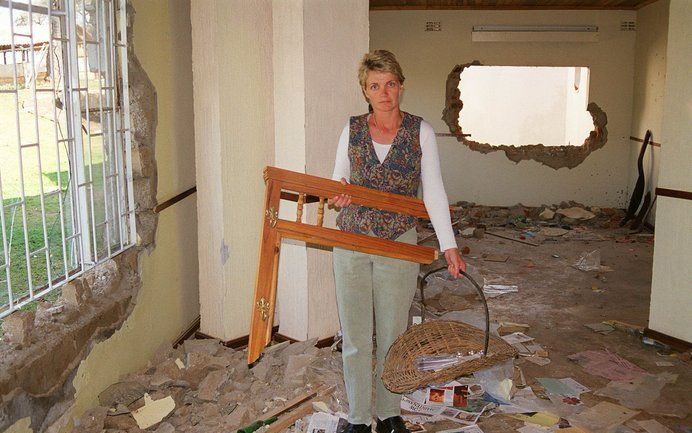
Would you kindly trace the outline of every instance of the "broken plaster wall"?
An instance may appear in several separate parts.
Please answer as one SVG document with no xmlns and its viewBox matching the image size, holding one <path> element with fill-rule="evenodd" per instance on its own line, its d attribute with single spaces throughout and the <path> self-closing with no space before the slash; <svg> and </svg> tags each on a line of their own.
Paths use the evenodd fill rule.
<svg viewBox="0 0 692 433">
<path fill-rule="evenodd" d="M 445 104 L 445 86 L 448 75 L 456 65 L 469 63 L 476 60 L 485 65 L 526 66 L 585 66 L 591 68 L 589 101 L 597 104 L 607 116 L 608 141 L 602 147 L 594 150 L 577 167 L 554 169 L 533 160 L 524 160 L 516 163 L 508 159 L 503 152 L 481 153 L 459 143 L 455 137 L 437 137 L 443 176 L 450 202 L 465 200 L 490 205 L 509 205 L 520 202 L 526 205 L 558 203 L 564 200 L 575 200 L 589 205 L 606 206 L 624 206 L 627 200 L 631 166 L 629 140 L 632 108 L 635 32 L 620 31 L 620 21 L 634 20 L 637 14 L 633 11 L 432 11 L 371 11 L 370 16 L 370 49 L 386 48 L 394 52 L 402 65 L 406 79 L 402 109 L 425 118 L 438 133 L 449 133 L 449 129 L 441 117 Z M 599 27 L 599 41 L 563 43 L 551 42 L 471 42 L 472 26 L 486 24 L 569 24 L 573 25 L 594 24 Z M 441 32 L 425 32 L 426 21 L 441 21 Z M 498 118 L 498 127 L 502 128 L 502 121 Z"/>
<path fill-rule="evenodd" d="M 666 69 L 666 53 L 668 29 L 669 0 L 660 0 L 637 10 L 637 29 L 634 76 L 634 91 L 631 136 L 643 139 L 647 130 L 651 130 L 654 142 L 661 143 L 662 135 L 662 124 Z M 646 191 L 651 191 L 652 197 L 658 183 L 661 147 L 649 146 L 646 151 L 643 163 L 643 167 L 646 180 Z M 638 171 L 635 169 L 642 143 L 630 140 L 630 165 L 633 169 L 629 177 L 630 192 L 634 186 L 638 177 Z M 648 221 L 653 223 L 655 216 L 655 207 L 649 215 Z"/>
<path fill-rule="evenodd" d="M 100 316 L 74 332 L 75 337 L 68 346 L 76 354 L 64 376 L 47 378 L 55 381 L 57 399 L 36 399 L 30 408 L 42 413 L 33 420 L 27 416 L 14 418 L 8 432 L 66 431 L 73 419 L 97 403 L 97 395 L 107 386 L 117 381 L 120 376 L 143 367 L 157 348 L 164 344 L 169 344 L 195 320 L 199 313 L 197 285 L 196 201 L 193 195 L 157 214 L 147 208 L 195 185 L 191 72 L 190 5 L 189 1 L 133 0 L 132 5 L 137 14 L 133 25 L 128 30 L 135 56 L 130 56 L 130 85 L 133 127 L 133 168 L 138 206 L 138 232 L 140 244 L 116 260 L 121 278 L 119 287 L 109 298 L 110 309 L 99 312 Z M 48 367 L 62 359 L 65 350 L 46 354 Z M 28 384 L 46 384 L 39 373 L 24 380 Z M 33 403 L 19 391 L 16 407 Z M 98 312 L 92 305 L 88 311 Z M 53 406 L 53 414 L 46 413 Z"/>
</svg>

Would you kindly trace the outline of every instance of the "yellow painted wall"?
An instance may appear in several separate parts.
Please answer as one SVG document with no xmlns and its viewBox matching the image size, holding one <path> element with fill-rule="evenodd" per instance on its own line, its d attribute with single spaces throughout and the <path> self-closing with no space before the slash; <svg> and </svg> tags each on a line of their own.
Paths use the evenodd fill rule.
<svg viewBox="0 0 692 433">
<path fill-rule="evenodd" d="M 76 390 L 75 403 L 72 410 L 73 416 L 79 416 L 84 410 L 97 405 L 97 396 L 104 388 L 118 380 L 120 376 L 144 367 L 149 359 L 162 344 L 171 342 L 193 322 L 199 313 L 196 214 L 196 196 L 192 195 L 160 213 L 156 237 L 156 248 L 149 254 L 140 255 L 142 285 L 133 311 L 120 330 L 107 340 L 95 346 L 87 358 L 81 363 L 73 383 Z M 156 89 L 158 105 L 158 119 L 155 148 L 158 170 L 158 201 L 162 202 L 195 185 L 193 114 L 191 72 L 191 43 L 188 1 L 167 0 L 132 0 L 135 9 L 134 36 L 135 52 Z"/>
<path fill-rule="evenodd" d="M 590 101 L 595 102 L 608 114 L 608 142 L 575 168 L 555 170 L 534 161 L 510 162 L 502 152 L 483 154 L 471 150 L 453 138 L 438 138 L 443 177 L 450 201 L 466 200 L 489 205 L 511 205 L 520 202 L 526 205 L 558 203 L 563 200 L 576 200 L 586 204 L 604 206 L 623 206 L 627 199 L 630 168 L 630 133 L 632 105 L 635 32 L 620 31 L 621 20 L 635 20 L 636 11 L 429 11 L 374 11 L 370 13 L 370 49 L 384 48 L 394 52 L 402 65 L 406 79 L 402 108 L 423 117 L 431 123 L 436 132 L 450 132 L 441 118 L 445 102 L 445 85 L 447 77 L 455 65 L 477 60 L 486 65 L 529 66 L 585 66 L 590 68 Z M 554 25 L 576 25 L 593 24 L 599 27 L 598 42 L 472 42 L 472 26 L 497 24 Z M 425 32 L 426 21 L 441 21 L 441 32 Z M 502 119 L 497 119 L 498 128 L 502 128 Z"/>
</svg>

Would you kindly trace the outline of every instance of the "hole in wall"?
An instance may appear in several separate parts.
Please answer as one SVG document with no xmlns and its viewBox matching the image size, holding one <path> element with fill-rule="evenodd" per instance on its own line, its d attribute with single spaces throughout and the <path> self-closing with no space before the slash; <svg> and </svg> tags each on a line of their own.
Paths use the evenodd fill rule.
<svg viewBox="0 0 692 433">
<path fill-rule="evenodd" d="M 589 69 L 584 67 L 524 67 L 482 66 L 478 60 L 467 64 L 456 65 L 448 76 L 446 86 L 446 104 L 443 114 L 443 119 L 458 140 L 473 150 L 485 153 L 504 150 L 506 157 L 515 162 L 531 159 L 555 169 L 564 167 L 573 168 L 583 162 L 590 153 L 604 145 L 607 140 L 607 116 L 595 102 L 588 102 Z"/>
</svg>

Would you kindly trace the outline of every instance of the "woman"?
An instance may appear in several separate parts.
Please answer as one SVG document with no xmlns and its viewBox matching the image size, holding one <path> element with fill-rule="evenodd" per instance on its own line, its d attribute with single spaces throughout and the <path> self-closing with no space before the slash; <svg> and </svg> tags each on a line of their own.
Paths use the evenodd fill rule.
<svg viewBox="0 0 692 433">
<path fill-rule="evenodd" d="M 342 132 L 338 146 L 333 179 L 408 196 L 415 196 L 421 183 L 426 207 L 448 264 L 449 273 L 457 278 L 466 266 L 459 253 L 451 225 L 447 199 L 440 172 L 436 141 L 432 127 L 420 118 L 399 110 L 399 99 L 403 89 L 404 75 L 394 55 L 386 50 L 377 50 L 364 56 L 359 69 L 359 81 L 366 100 L 372 107 L 372 113 L 352 117 Z M 419 266 L 414 263 L 335 248 L 333 253 L 337 301 L 343 335 L 343 353 L 344 375 L 349 403 L 349 419 L 343 433 L 369 432 L 371 428 L 373 309 L 377 344 L 376 395 L 377 433 L 408 432 L 400 416 L 400 396 L 387 391 L 381 380 L 384 359 L 393 341 L 406 330 L 409 310 L 415 292 Z M 342 194 L 329 199 L 330 204 L 340 209 L 336 224 L 342 230 L 415 244 L 417 240 L 414 217 L 352 205 L 351 197 Z"/>
</svg>

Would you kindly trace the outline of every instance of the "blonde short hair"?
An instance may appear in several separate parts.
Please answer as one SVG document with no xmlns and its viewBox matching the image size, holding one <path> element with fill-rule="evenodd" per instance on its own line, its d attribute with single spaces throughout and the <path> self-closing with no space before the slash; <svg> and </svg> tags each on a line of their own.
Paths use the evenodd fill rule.
<svg viewBox="0 0 692 433">
<path fill-rule="evenodd" d="M 358 75 L 359 82 L 364 92 L 365 89 L 367 76 L 369 71 L 384 72 L 388 72 L 394 74 L 398 79 L 400 84 L 403 84 L 405 79 L 402 69 L 394 54 L 386 50 L 376 50 L 365 54 L 359 66 Z"/>
</svg>

